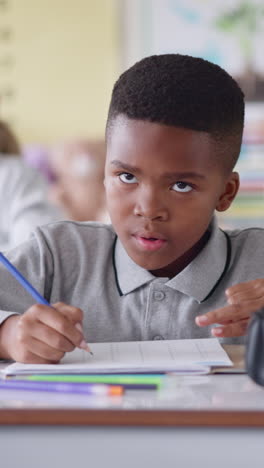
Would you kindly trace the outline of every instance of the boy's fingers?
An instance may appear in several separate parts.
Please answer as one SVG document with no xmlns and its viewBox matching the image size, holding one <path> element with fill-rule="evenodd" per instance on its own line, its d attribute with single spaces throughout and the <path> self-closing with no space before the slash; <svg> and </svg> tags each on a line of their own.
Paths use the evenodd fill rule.
<svg viewBox="0 0 264 468">
<path fill-rule="evenodd" d="M 27 312 L 27 320 L 31 321 L 31 323 L 40 322 L 50 328 L 55 330 L 69 340 L 73 344 L 78 347 L 83 338 L 81 333 L 77 329 L 74 325 L 72 321 L 70 320 L 58 310 L 52 307 L 37 304 L 31 307 Z"/>
<path fill-rule="evenodd" d="M 57 303 L 53 305 L 58 309 L 67 319 L 72 319 L 72 322 L 77 330 L 80 332 L 81 336 L 79 343 L 79 347 L 83 349 L 85 349 L 90 352 L 91 351 L 89 347 L 86 343 L 84 338 L 82 322 L 83 318 L 83 312 L 81 309 L 62 303 Z"/>
<path fill-rule="evenodd" d="M 241 320 L 237 322 L 227 325 L 219 327 L 216 327 L 211 330 L 211 334 L 216 337 L 232 337 L 241 336 L 245 335 L 248 325 L 249 321 L 249 319 L 244 319 L 246 320 Z"/>
<path fill-rule="evenodd" d="M 195 321 L 198 326 L 206 326 L 217 323 L 223 324 L 228 321 L 232 321 L 232 322 L 241 320 L 249 317 L 251 310 L 249 310 L 248 304 L 235 304 L 229 305 L 209 312 L 206 314 L 196 317 Z"/>
<path fill-rule="evenodd" d="M 232 297 L 242 298 L 248 300 L 248 298 L 253 298 L 260 297 L 264 295 L 264 280 L 262 279 L 257 279 L 244 283 L 240 283 L 231 287 L 226 290 L 226 295 L 228 299 Z M 238 302 L 238 300 L 235 301 Z"/>
<path fill-rule="evenodd" d="M 52 363 L 56 363 L 60 361 L 64 355 L 65 353 L 59 350 L 52 347 L 38 339 L 32 338 L 29 345 L 29 349 L 32 353 L 37 355 L 41 358 L 46 360 Z"/>
<path fill-rule="evenodd" d="M 81 322 L 83 321 L 83 311 L 79 308 L 72 306 L 70 306 L 66 304 L 61 302 L 56 302 L 58 303 L 52 304 L 52 308 L 53 307 L 57 310 L 69 320 L 70 320 L 74 323 Z"/>
<path fill-rule="evenodd" d="M 23 354 L 20 353 L 15 359 L 17 362 L 35 364 L 48 364 L 52 363 L 50 360 L 44 359 L 39 356 L 34 354 L 29 351 L 27 352 L 23 352 Z"/>
<path fill-rule="evenodd" d="M 236 294 L 233 296 L 228 297 L 228 303 L 230 304 L 245 305 L 245 307 L 248 307 L 251 311 L 255 311 L 260 308 L 264 306 L 264 291 L 263 291 L 252 290 L 247 293 Z"/>
<path fill-rule="evenodd" d="M 53 329 L 42 323 L 38 322 L 35 322 L 31 324 L 29 331 L 27 331 L 27 337 L 29 332 L 31 337 L 35 339 L 40 340 L 44 343 L 57 350 L 64 353 L 67 352 L 71 352 L 76 346 L 64 336 Z M 23 336 L 20 338 L 23 339 Z"/>
<path fill-rule="evenodd" d="M 27 347 L 23 346 L 21 351 L 19 353 L 19 362 L 27 363 L 28 362 L 33 363 L 31 362 L 42 363 L 56 363 L 60 361 L 64 354 L 65 353 L 51 347 L 45 343 L 32 337 L 27 341 Z M 34 361 L 31 360 L 34 358 Z"/>
<path fill-rule="evenodd" d="M 63 303 L 58 303 L 54 304 L 54 306 L 59 309 L 62 314 L 67 318 L 72 318 L 72 322 L 77 330 L 79 331 L 81 335 L 78 346 L 92 354 L 91 350 L 84 337 L 82 322 L 83 318 L 83 312 L 81 309 L 71 306 L 69 306 Z"/>
<path fill-rule="evenodd" d="M 227 296 L 238 293 L 245 289 L 251 289 L 250 282 L 246 282 L 242 283 L 239 283 L 232 286 L 226 289 L 226 294 Z"/>
<path fill-rule="evenodd" d="M 262 300 L 262 304 L 264 305 L 264 292 L 259 292 L 250 290 L 247 294 L 246 292 L 241 293 L 237 293 L 231 296 L 227 297 L 227 300 L 229 304 L 233 304 L 250 303 L 257 300 L 259 301 Z"/>
</svg>

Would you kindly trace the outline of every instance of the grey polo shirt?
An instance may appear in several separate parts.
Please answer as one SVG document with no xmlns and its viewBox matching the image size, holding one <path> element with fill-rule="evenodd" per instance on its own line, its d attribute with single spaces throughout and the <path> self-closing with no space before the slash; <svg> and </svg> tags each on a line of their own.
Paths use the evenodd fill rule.
<svg viewBox="0 0 264 468">
<path fill-rule="evenodd" d="M 195 324 L 195 316 L 226 305 L 225 289 L 234 284 L 264 277 L 264 229 L 254 228 L 241 231 L 224 232 L 220 230 L 214 220 L 209 241 L 200 253 L 185 269 L 172 279 L 156 277 L 133 262 L 124 249 L 111 226 L 92 222 L 82 223 L 65 221 L 47 225 L 36 230 L 32 238 L 7 254 L 8 258 L 50 303 L 61 301 L 81 308 L 84 313 L 84 330 L 86 341 L 91 342 L 200 338 L 210 337 L 210 327 L 200 328 Z M 0 323 L 13 313 L 23 313 L 35 302 L 31 297 L 0 264 Z M 224 343 L 237 342 L 242 339 L 224 339 Z"/>
</svg>

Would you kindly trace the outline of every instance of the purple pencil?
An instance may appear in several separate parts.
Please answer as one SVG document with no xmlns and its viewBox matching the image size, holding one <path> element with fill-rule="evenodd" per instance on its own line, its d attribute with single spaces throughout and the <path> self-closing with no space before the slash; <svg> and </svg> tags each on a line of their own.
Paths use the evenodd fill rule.
<svg viewBox="0 0 264 468">
<path fill-rule="evenodd" d="M 86 383 L 48 382 L 36 382 L 21 380 L 0 380 L 0 390 L 14 390 L 37 391 L 47 392 L 68 393 L 72 393 L 89 395 L 98 396 L 117 396 L 122 395 L 123 391 L 123 386 L 113 385 Z"/>
</svg>

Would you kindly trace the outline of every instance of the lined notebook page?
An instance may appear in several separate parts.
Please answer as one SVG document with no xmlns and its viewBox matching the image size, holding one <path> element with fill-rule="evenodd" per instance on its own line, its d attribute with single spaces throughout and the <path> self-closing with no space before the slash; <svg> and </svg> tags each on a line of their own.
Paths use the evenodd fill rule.
<svg viewBox="0 0 264 468">
<path fill-rule="evenodd" d="M 207 339 L 166 340 L 156 341 L 125 342 L 105 343 L 94 343 L 90 345 L 94 355 L 92 356 L 84 350 L 76 349 L 70 353 L 67 352 L 59 364 L 29 364 L 13 363 L 4 370 L 5 375 L 28 373 L 87 373 L 92 372 L 161 371 L 188 372 L 200 373 L 208 371 L 210 366 L 232 366 L 232 362 L 216 338 L 211 338 Z"/>
</svg>

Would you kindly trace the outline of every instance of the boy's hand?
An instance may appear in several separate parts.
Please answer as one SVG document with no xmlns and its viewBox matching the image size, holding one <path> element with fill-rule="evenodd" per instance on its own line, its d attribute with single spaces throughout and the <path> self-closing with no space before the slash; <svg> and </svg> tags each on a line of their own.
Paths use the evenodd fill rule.
<svg viewBox="0 0 264 468">
<path fill-rule="evenodd" d="M 57 363 L 63 356 L 66 352 L 70 352 L 76 347 L 84 347 L 81 324 L 83 317 L 83 312 L 79 309 L 60 302 L 50 307 L 38 304 L 32 306 L 22 315 L 14 315 L 8 318 L 0 328 L 1 346 L 3 350 L 4 357 L 10 358 L 23 363 Z"/>
<path fill-rule="evenodd" d="M 264 307 L 264 279 L 257 279 L 252 281 L 235 285 L 227 289 L 226 293 L 228 305 L 224 307 L 200 316 L 195 319 L 196 324 L 201 327 L 213 324 L 219 324 L 222 326 L 218 327 L 212 328 L 211 332 L 214 337 L 230 337 L 241 336 L 246 334 L 247 327 L 252 314 L 262 307 Z"/>
</svg>

